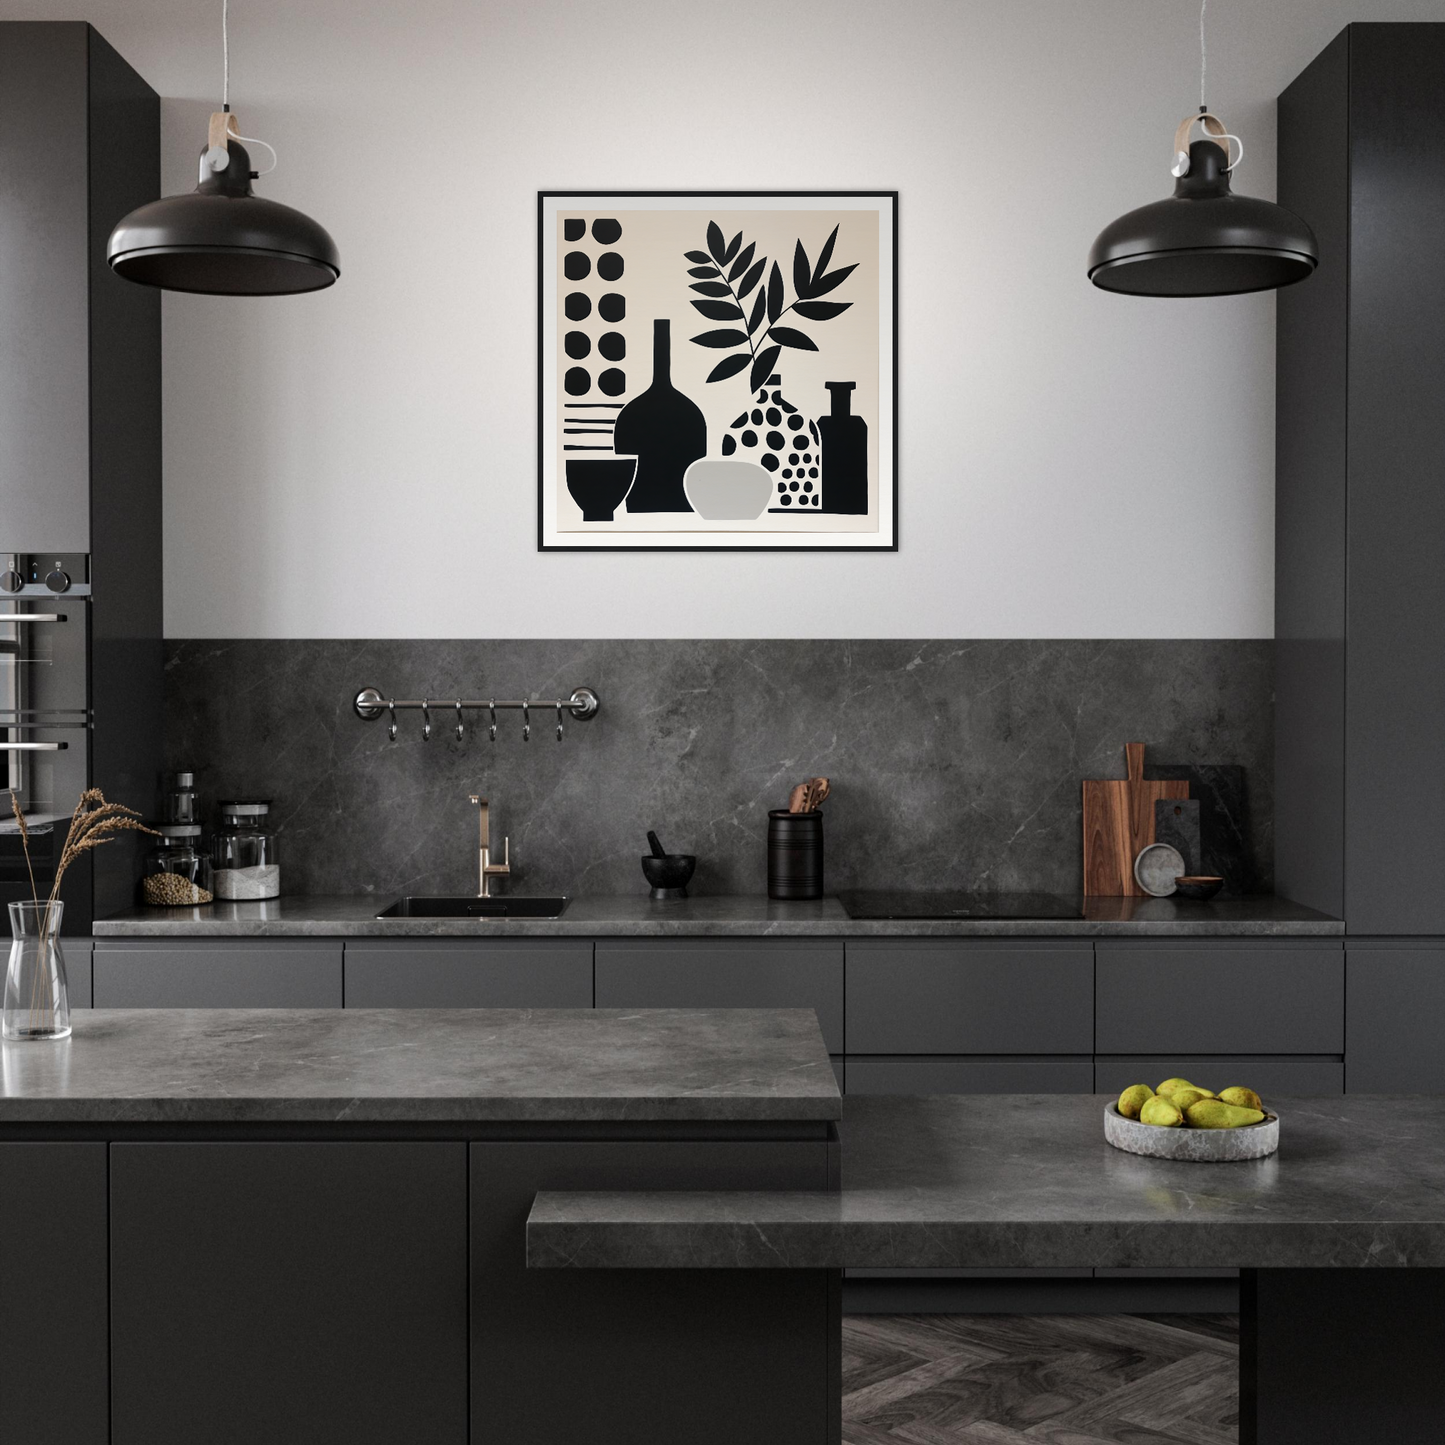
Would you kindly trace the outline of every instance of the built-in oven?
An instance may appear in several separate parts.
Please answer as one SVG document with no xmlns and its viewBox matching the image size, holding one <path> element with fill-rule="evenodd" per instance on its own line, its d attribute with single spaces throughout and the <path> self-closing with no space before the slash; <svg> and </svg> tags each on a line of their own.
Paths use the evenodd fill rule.
<svg viewBox="0 0 1445 1445">
<path fill-rule="evenodd" d="M 86 557 L 0 553 L 0 902 L 49 894 L 72 811 L 90 779 L 90 588 Z M 83 858 L 65 872 L 61 897 L 67 902 L 66 933 L 89 929 L 91 909 L 91 860 Z M 28 861 L 11 801 L 23 808 L 30 836 Z"/>
</svg>

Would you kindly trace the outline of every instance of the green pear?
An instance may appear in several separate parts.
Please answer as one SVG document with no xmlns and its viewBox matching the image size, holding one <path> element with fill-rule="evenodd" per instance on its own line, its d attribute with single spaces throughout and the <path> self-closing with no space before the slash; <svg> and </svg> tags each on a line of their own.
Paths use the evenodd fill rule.
<svg viewBox="0 0 1445 1445">
<path fill-rule="evenodd" d="M 1187 1080 L 1176 1076 L 1165 1080 L 1156 1088 L 1155 1093 L 1161 1095 L 1171 1094 L 1177 1088 L 1191 1088 L 1196 1087 Z"/>
<path fill-rule="evenodd" d="M 1212 1129 L 1235 1128 L 1260 1123 L 1265 1117 L 1261 1111 L 1242 1107 L 1211 1098 L 1194 1103 L 1186 1112 L 1187 1123 L 1193 1128 Z"/>
<path fill-rule="evenodd" d="M 1163 1127 L 1180 1127 L 1184 1121 L 1184 1114 L 1168 1099 L 1157 1095 L 1144 1103 L 1139 1116 L 1141 1123 Z"/>
<path fill-rule="evenodd" d="M 1219 1092 L 1218 1097 L 1222 1102 L 1257 1111 L 1262 1111 L 1263 1105 L 1260 1096 L 1252 1089 L 1241 1086 L 1232 1086 Z"/>
<path fill-rule="evenodd" d="M 1202 1100 L 1214 1097 L 1206 1090 L 1201 1089 L 1195 1086 L 1184 1088 L 1179 1088 L 1170 1092 L 1167 1096 L 1180 1110 L 1186 1112 L 1191 1105 Z"/>
<path fill-rule="evenodd" d="M 1137 1119 L 1145 1103 L 1154 1096 L 1154 1091 L 1143 1083 L 1127 1087 L 1120 1095 L 1117 1104 L 1118 1112 L 1126 1118 Z"/>
</svg>

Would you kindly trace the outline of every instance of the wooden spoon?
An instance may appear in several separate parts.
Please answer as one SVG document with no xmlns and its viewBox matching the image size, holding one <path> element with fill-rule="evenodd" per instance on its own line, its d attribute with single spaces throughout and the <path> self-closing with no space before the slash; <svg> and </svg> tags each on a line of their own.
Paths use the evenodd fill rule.
<svg viewBox="0 0 1445 1445">
<path fill-rule="evenodd" d="M 808 785 L 804 784 L 798 784 L 793 787 L 790 793 L 788 812 L 793 813 L 805 811 L 805 807 Z"/>
</svg>

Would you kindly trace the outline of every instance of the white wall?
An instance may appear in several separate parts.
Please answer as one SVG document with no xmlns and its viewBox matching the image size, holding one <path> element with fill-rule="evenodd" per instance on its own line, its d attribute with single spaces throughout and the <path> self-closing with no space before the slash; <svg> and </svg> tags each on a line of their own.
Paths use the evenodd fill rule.
<svg viewBox="0 0 1445 1445">
<path fill-rule="evenodd" d="M 167 632 L 172 636 L 557 636 L 1258 637 L 1272 633 L 1273 298 L 1161 302 L 1104 295 L 1085 281 L 1089 242 L 1115 214 L 1167 194 L 1170 132 L 1198 101 L 1196 0 L 735 0 L 727 6 L 666 0 L 407 0 L 233 0 L 231 97 L 245 132 L 272 140 L 282 164 L 262 193 L 307 209 L 338 238 L 344 274 L 319 296 L 258 300 L 165 298 Z M 535 551 L 535 193 L 538 188 L 896 188 L 901 192 L 900 553 L 879 555 L 539 554 Z M 1210 7 L 1210 103 L 1247 142 L 1239 189 L 1273 196 L 1274 97 L 1349 19 L 1445 19 L 1445 0 L 1216 0 Z M 81 9 L 163 95 L 165 188 L 188 189 L 219 84 L 219 0 L 89 0 Z M 3 0 L 3 18 L 76 18 L 76 0 Z"/>
</svg>

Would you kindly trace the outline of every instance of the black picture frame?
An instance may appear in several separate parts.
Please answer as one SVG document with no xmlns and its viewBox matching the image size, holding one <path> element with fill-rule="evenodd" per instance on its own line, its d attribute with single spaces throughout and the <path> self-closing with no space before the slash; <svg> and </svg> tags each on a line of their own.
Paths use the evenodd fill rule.
<svg viewBox="0 0 1445 1445">
<path fill-rule="evenodd" d="M 899 192 L 895 190 L 539 190 L 537 194 L 537 551 L 542 552 L 820 552 L 847 553 L 896 552 L 900 549 L 901 526 L 898 477 L 899 443 L 899 251 Z M 886 449 L 880 444 L 879 455 L 888 461 L 890 510 L 887 538 L 851 542 L 830 540 L 772 542 L 680 540 L 597 542 L 584 539 L 596 534 L 578 534 L 579 541 L 549 539 L 545 519 L 546 459 L 550 430 L 557 421 L 547 408 L 545 331 L 551 321 L 548 311 L 548 273 L 545 242 L 549 203 L 603 199 L 747 200 L 824 199 L 886 201 L 889 207 L 890 273 L 886 279 L 889 308 L 887 331 L 880 329 L 880 356 L 885 345 L 891 350 L 891 382 L 887 389 L 891 408 Z"/>
</svg>

